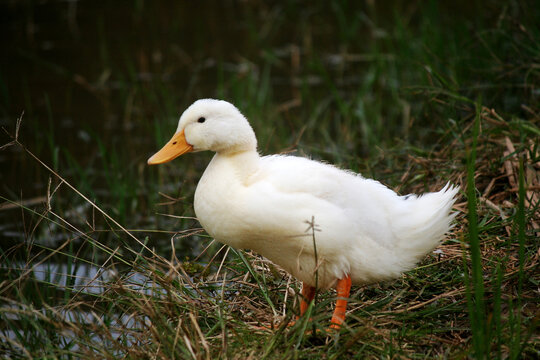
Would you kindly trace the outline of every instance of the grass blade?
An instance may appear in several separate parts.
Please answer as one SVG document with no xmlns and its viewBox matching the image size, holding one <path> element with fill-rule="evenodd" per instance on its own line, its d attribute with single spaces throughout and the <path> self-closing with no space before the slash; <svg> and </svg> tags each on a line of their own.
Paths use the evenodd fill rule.
<svg viewBox="0 0 540 360">
<path fill-rule="evenodd" d="M 467 157 L 467 189 L 469 232 L 469 246 L 472 270 L 471 280 L 467 287 L 468 288 L 472 286 L 472 296 L 468 296 L 469 314 L 473 336 L 474 351 L 477 359 L 482 359 L 486 358 L 487 344 L 485 336 L 486 332 L 486 322 L 484 298 L 484 287 L 479 237 L 478 230 L 477 208 L 475 178 L 476 149 L 479 132 L 482 107 L 479 102 L 477 103 L 472 135 L 472 145 Z"/>
</svg>

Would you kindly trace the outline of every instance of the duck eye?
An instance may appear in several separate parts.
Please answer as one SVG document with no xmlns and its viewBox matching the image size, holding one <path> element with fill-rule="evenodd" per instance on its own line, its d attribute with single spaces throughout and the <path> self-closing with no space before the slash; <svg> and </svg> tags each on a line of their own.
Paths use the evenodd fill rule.
<svg viewBox="0 0 540 360">
<path fill-rule="evenodd" d="M 206 119 L 204 117 L 200 117 L 197 121 L 200 123 L 204 123 Z"/>
</svg>

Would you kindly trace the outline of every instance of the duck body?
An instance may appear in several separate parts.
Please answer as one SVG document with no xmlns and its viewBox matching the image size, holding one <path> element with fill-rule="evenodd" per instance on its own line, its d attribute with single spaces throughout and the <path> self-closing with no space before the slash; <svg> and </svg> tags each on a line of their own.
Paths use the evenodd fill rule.
<svg viewBox="0 0 540 360">
<path fill-rule="evenodd" d="M 450 212 L 459 188 L 447 185 L 441 191 L 418 196 L 414 195 L 400 196 L 390 189 L 378 182 L 328 164 L 300 157 L 275 155 L 261 157 L 258 153 L 256 137 L 249 123 L 236 107 L 226 101 L 205 99 L 194 103 L 182 114 L 175 135 L 161 150 L 148 160 L 148 164 L 157 164 L 169 161 L 184 153 L 208 150 L 216 153 L 199 181 L 194 198 L 195 213 L 204 229 L 217 240 L 233 247 L 250 249 L 266 257 L 303 282 L 303 299 L 313 300 L 315 288 L 325 289 L 336 286 L 340 298 L 348 298 L 351 284 L 365 284 L 397 277 L 403 272 L 411 269 L 424 256 L 438 245 L 448 230 L 455 215 Z M 339 328 L 345 316 L 346 300 L 338 300 L 332 323 Z M 307 303 L 302 300 L 301 314 L 307 309 Z"/>
<path fill-rule="evenodd" d="M 299 157 L 277 155 L 261 157 L 253 150 L 234 154 L 216 154 L 204 173 L 197 187 L 194 204 L 197 217 L 207 232 L 217 240 L 234 247 L 251 249 L 267 258 L 308 285 L 324 289 L 335 286 L 337 280 L 350 273 L 353 284 L 365 284 L 397 277 L 403 272 L 411 269 L 420 258 L 437 246 L 450 224 L 449 212 L 455 192 L 451 189 L 422 196 L 400 196 L 380 183 L 326 164 Z"/>
</svg>

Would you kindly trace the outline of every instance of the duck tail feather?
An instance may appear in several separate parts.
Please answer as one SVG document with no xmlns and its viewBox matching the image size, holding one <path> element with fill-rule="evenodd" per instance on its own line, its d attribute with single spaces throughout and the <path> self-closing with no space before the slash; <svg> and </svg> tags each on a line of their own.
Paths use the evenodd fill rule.
<svg viewBox="0 0 540 360">
<path fill-rule="evenodd" d="M 444 188 L 437 192 L 429 193 L 416 197 L 410 197 L 403 200 L 403 207 L 401 207 L 401 213 L 397 218 L 401 220 L 396 223 L 395 233 L 398 240 L 398 248 L 404 257 L 409 258 L 415 262 L 438 246 L 443 239 L 445 234 L 454 226 L 452 223 L 458 212 L 452 212 L 452 208 L 457 198 L 459 187 L 447 183 Z"/>
</svg>

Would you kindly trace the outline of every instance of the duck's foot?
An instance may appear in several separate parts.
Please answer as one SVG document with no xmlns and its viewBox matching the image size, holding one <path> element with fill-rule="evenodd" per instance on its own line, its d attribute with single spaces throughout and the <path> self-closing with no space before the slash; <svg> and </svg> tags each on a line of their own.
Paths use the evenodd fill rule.
<svg viewBox="0 0 540 360">
<path fill-rule="evenodd" d="M 275 327 L 271 327 L 270 325 L 266 326 L 266 325 L 259 326 L 255 325 L 251 325 L 250 328 L 257 331 L 272 332 L 275 330 Z"/>
<path fill-rule="evenodd" d="M 346 310 L 348 299 L 350 295 L 350 290 L 352 285 L 352 281 L 350 275 L 348 275 L 344 278 L 339 280 L 336 287 L 337 293 L 337 298 L 336 305 L 331 321 L 330 329 L 335 330 L 340 330 L 345 318 L 346 314 Z"/>
<path fill-rule="evenodd" d="M 315 334 L 323 334 L 332 335 L 340 332 L 346 313 L 346 309 L 352 283 L 350 275 L 348 275 L 338 281 L 336 288 L 337 292 L 337 297 L 336 306 L 331 321 L 331 325 L 326 330 L 316 329 Z M 314 298 L 316 289 L 310 285 L 303 284 L 302 293 L 302 299 L 300 305 L 300 315 L 296 320 L 288 321 L 285 325 L 282 323 L 277 326 L 257 326 L 253 325 L 252 328 L 259 330 L 267 331 L 271 332 L 285 327 L 290 328 L 294 326 L 306 312 Z M 310 326 L 306 326 L 306 333 L 313 334 L 313 330 L 307 330 Z M 313 321 L 310 317 L 309 322 Z"/>
</svg>

